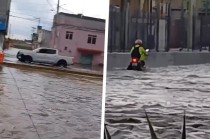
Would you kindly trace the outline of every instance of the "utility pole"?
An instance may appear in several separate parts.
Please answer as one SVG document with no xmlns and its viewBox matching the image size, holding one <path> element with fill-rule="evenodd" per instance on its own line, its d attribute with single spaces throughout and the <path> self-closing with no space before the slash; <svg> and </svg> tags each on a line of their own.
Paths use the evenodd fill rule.
<svg viewBox="0 0 210 139">
<path fill-rule="evenodd" d="M 10 39 L 11 31 L 11 23 L 9 26 L 9 32 L 8 36 Z"/>
<path fill-rule="evenodd" d="M 58 0 L 57 7 L 56 15 L 54 21 L 54 25 L 53 25 L 55 30 L 54 33 L 54 38 L 53 36 L 54 40 L 53 47 L 55 48 L 58 46 L 56 46 L 57 32 L 57 26 L 56 28 L 57 24 L 56 21 L 57 23 L 57 17 L 59 12 L 60 6 L 60 0 Z"/>
<path fill-rule="evenodd" d="M 58 0 L 57 7 L 57 15 L 59 13 L 60 5 L 60 0 Z"/>
</svg>

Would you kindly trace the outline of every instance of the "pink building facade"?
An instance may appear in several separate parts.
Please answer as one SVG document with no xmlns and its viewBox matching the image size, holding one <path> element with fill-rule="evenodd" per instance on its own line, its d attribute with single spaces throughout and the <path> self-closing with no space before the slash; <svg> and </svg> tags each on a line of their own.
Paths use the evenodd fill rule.
<svg viewBox="0 0 210 139">
<path fill-rule="evenodd" d="M 104 50 L 105 28 L 105 21 L 106 20 L 89 17 L 84 16 L 80 14 L 78 15 L 68 14 L 64 13 L 60 13 L 54 16 L 54 24 L 52 29 L 51 46 L 58 49 L 60 54 L 61 55 L 74 57 L 74 62 L 79 64 L 96 65 L 103 65 L 104 54 Z"/>
</svg>

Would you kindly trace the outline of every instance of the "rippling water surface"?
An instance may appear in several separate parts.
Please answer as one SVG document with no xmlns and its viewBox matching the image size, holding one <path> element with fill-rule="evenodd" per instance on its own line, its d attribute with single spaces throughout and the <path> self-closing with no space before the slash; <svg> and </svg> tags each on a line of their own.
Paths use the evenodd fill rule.
<svg viewBox="0 0 210 139">
<path fill-rule="evenodd" d="M 167 67 L 163 68 L 149 69 L 145 72 L 130 71 L 122 70 L 108 72 L 107 83 L 106 106 L 106 121 L 108 129 L 111 134 L 113 139 L 150 139 L 149 129 L 145 118 L 144 109 L 147 111 L 151 121 L 159 138 L 164 139 L 181 139 L 181 132 L 184 110 L 186 110 L 187 134 L 188 139 L 210 139 L 210 65 L 195 65 L 193 66 Z"/>
<path fill-rule="evenodd" d="M 63 74 L 58 74 L 34 71 L 35 70 L 21 70 L 10 68 L 0 66 L 0 138 L 19 139 L 99 139 L 100 137 L 102 90 L 102 82 L 98 80 L 81 78 L 74 76 Z"/>
</svg>

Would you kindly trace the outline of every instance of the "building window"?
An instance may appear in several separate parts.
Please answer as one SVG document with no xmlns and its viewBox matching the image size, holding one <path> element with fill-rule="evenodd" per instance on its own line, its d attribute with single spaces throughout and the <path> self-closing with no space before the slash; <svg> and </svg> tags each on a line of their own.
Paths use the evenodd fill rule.
<svg viewBox="0 0 210 139">
<path fill-rule="evenodd" d="M 67 47 L 65 46 L 64 50 L 67 50 Z"/>
<path fill-rule="evenodd" d="M 66 39 L 72 40 L 73 38 L 73 32 L 71 32 L 67 31 L 66 34 Z"/>
<path fill-rule="evenodd" d="M 90 44 L 96 44 L 96 40 L 97 36 L 93 35 L 88 35 L 88 39 L 87 43 Z"/>
</svg>

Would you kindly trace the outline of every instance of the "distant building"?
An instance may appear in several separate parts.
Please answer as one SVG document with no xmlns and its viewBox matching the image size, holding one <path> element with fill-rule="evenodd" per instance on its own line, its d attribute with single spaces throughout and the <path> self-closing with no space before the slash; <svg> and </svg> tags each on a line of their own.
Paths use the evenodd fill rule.
<svg viewBox="0 0 210 139">
<path fill-rule="evenodd" d="M 38 47 L 50 47 L 51 32 L 52 31 L 49 31 L 41 28 L 43 27 L 39 26 L 38 26 L 37 30 L 38 38 Z"/>
<path fill-rule="evenodd" d="M 96 65 L 103 64 L 104 45 L 105 33 L 105 20 L 91 17 L 84 16 L 81 14 L 76 15 L 72 14 L 62 13 L 60 13 L 56 15 L 55 14 L 53 27 L 52 29 L 52 33 L 51 46 L 58 49 L 61 55 L 70 56 L 74 57 L 74 62 L 76 63 L 92 65 Z"/>
<path fill-rule="evenodd" d="M 35 49 L 39 47 L 38 40 L 38 34 L 37 33 L 33 33 L 32 36 L 32 49 Z"/>
<path fill-rule="evenodd" d="M 52 32 L 44 29 L 42 29 L 42 26 L 38 26 L 37 28 L 37 32 L 32 34 L 32 43 L 33 49 L 35 49 L 41 47 L 50 47 L 51 33 Z"/>
</svg>

